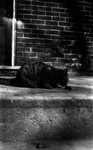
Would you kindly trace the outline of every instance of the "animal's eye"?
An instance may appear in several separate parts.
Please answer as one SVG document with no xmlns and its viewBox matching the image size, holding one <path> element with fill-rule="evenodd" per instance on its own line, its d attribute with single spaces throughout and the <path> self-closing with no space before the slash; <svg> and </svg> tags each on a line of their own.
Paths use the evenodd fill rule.
<svg viewBox="0 0 93 150">
<path fill-rule="evenodd" d="M 50 66 L 49 68 L 48 66 L 48 70 L 51 70 Z"/>
</svg>

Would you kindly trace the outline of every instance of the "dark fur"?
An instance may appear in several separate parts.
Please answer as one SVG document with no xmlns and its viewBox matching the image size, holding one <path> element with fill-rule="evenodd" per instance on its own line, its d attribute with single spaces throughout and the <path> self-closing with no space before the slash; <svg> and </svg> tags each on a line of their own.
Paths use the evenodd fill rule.
<svg viewBox="0 0 93 150">
<path fill-rule="evenodd" d="M 17 73 L 16 78 L 10 80 L 5 83 L 8 83 L 10 85 L 22 87 L 26 87 L 37 88 L 35 87 L 42 88 L 54 88 L 59 86 L 66 87 L 67 87 L 68 78 L 67 69 L 58 69 L 48 65 L 39 61 L 31 61 L 22 66 L 21 67 Z"/>
</svg>

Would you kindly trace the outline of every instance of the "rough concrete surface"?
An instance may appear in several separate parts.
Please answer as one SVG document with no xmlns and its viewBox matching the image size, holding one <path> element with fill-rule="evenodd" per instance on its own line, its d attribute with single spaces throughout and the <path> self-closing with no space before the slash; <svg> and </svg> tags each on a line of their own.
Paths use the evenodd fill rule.
<svg viewBox="0 0 93 150">
<path fill-rule="evenodd" d="M 0 150 L 39 150 L 37 149 L 46 150 L 93 150 L 93 141 L 91 140 L 81 140 L 79 141 L 60 141 L 62 142 L 56 141 L 43 141 L 39 142 L 41 141 L 37 142 L 39 141 L 31 142 L 6 142 L 8 143 L 4 142 L 0 142 Z M 37 147 L 38 143 L 41 143 L 41 146 L 39 148 Z"/>
<path fill-rule="evenodd" d="M 52 90 L 44 89 L 38 89 L 20 88 L 2 85 L 0 85 L 0 142 L 1 140 L 0 146 L 0 150 L 2 149 L 7 150 L 5 149 L 23 150 L 46 149 L 56 149 L 67 150 L 65 149 L 74 150 L 80 150 L 78 149 L 85 150 L 93 150 L 93 92 L 93 77 L 81 77 L 79 76 L 77 77 L 70 78 L 69 85 L 73 86 L 72 87 L 72 91 L 68 91 L 63 89 L 50 89 Z"/>
</svg>

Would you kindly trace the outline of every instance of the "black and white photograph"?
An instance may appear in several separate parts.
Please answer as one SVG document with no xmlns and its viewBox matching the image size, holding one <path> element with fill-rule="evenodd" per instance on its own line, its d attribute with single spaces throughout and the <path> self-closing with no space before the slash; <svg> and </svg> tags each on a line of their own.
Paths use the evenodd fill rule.
<svg viewBox="0 0 93 150">
<path fill-rule="evenodd" d="M 0 150 L 76 150 L 93 150 L 93 1 L 91 0 L 0 0 Z"/>
</svg>

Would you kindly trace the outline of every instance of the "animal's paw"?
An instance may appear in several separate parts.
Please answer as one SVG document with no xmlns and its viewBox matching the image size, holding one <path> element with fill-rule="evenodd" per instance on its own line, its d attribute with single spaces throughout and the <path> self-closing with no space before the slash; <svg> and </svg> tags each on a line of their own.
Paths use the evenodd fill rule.
<svg viewBox="0 0 93 150">
<path fill-rule="evenodd" d="M 72 87 L 70 86 L 65 86 L 64 89 L 67 90 L 72 90 Z"/>
<path fill-rule="evenodd" d="M 53 88 L 49 83 L 45 83 L 45 88 L 48 89 L 52 89 Z"/>
<path fill-rule="evenodd" d="M 46 143 L 38 143 L 36 146 L 37 149 L 45 149 L 47 147 Z"/>
</svg>

